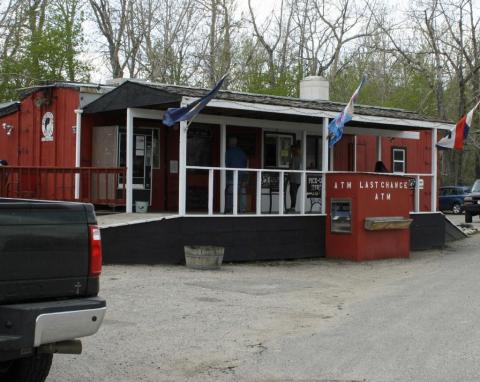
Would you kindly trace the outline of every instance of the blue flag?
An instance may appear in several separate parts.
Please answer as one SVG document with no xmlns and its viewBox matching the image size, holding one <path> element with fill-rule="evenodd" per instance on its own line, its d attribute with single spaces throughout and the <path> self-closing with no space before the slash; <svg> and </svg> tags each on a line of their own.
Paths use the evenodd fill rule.
<svg viewBox="0 0 480 382">
<path fill-rule="evenodd" d="M 341 113 L 334 118 L 330 123 L 328 127 L 328 131 L 329 145 L 331 147 L 334 145 L 342 138 L 344 125 L 348 122 L 352 120 L 354 112 L 354 103 L 358 97 L 359 92 L 367 81 L 367 77 L 368 76 L 364 75 L 360 84 L 352 96 L 349 102 Z"/>
<path fill-rule="evenodd" d="M 164 115 L 163 122 L 166 126 L 171 126 L 180 121 L 191 120 L 207 105 L 209 101 L 213 99 L 220 89 L 222 85 L 228 74 L 225 74 L 208 94 L 201 98 L 184 107 L 176 108 L 168 108 Z"/>
</svg>

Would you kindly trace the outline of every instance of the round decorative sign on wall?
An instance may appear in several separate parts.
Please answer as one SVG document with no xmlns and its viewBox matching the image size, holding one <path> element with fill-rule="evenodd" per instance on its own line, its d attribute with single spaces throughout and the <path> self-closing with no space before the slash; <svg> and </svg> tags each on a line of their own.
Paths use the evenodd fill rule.
<svg viewBox="0 0 480 382">
<path fill-rule="evenodd" d="M 41 125 L 43 136 L 41 140 L 44 141 L 53 141 L 54 127 L 54 116 L 52 112 L 46 112 L 43 116 L 42 120 Z"/>
</svg>

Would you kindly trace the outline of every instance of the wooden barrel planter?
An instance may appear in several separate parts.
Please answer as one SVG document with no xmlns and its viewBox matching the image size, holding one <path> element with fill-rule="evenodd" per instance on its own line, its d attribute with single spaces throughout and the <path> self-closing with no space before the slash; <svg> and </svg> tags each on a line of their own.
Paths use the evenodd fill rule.
<svg viewBox="0 0 480 382">
<path fill-rule="evenodd" d="M 184 250 L 186 265 L 189 268 L 195 269 L 206 270 L 220 269 L 223 260 L 224 252 L 224 247 L 212 246 L 184 246 Z"/>
</svg>

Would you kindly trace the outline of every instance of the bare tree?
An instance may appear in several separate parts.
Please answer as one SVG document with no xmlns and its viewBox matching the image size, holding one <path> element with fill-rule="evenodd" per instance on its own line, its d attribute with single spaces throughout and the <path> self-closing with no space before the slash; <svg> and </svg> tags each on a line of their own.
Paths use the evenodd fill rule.
<svg viewBox="0 0 480 382">
<path fill-rule="evenodd" d="M 144 38 L 142 45 L 138 63 L 144 76 L 151 80 L 175 84 L 184 83 L 190 80 L 198 70 L 206 46 L 202 44 L 201 25 L 202 20 L 201 13 L 195 5 L 195 0 L 143 0 L 142 18 Z"/>
<path fill-rule="evenodd" d="M 317 74 L 324 74 L 329 68 L 329 79 L 333 82 L 338 71 L 341 58 L 341 54 L 346 45 L 362 38 L 371 36 L 375 31 L 370 29 L 373 19 L 373 15 L 367 7 L 359 10 L 353 0 L 342 0 L 338 2 L 330 3 L 326 3 L 325 0 L 314 1 L 314 6 L 318 17 L 327 27 L 328 35 L 331 36 L 329 59 L 324 54 L 322 62 L 318 62 L 318 67 Z M 336 15 L 336 17 L 330 19 L 329 15 Z"/>
<path fill-rule="evenodd" d="M 251 0 L 249 0 L 248 5 L 250 16 L 250 21 L 252 25 L 255 36 L 267 54 L 267 61 L 269 84 L 272 88 L 276 86 L 280 75 L 286 72 L 287 61 L 290 39 L 289 40 L 293 19 L 293 15 L 291 7 L 283 0 L 280 3 L 278 15 L 274 14 L 261 26 L 258 23 L 251 5 Z M 272 36 L 270 39 L 266 36 Z"/>
<path fill-rule="evenodd" d="M 205 76 L 209 85 L 215 84 L 221 76 L 230 70 L 232 63 L 232 37 L 237 29 L 238 25 L 234 18 L 235 10 L 235 3 L 231 0 L 197 0 L 196 2 L 203 13 L 206 22 L 205 29 L 205 40 L 207 44 L 200 52 L 203 57 L 203 61 L 206 68 Z"/>
<path fill-rule="evenodd" d="M 129 14 L 128 13 L 131 8 L 131 0 L 119 0 L 113 5 L 114 0 L 89 0 L 92 9 L 99 29 L 107 41 L 108 57 L 110 64 L 113 78 L 119 78 L 123 77 L 128 58 L 122 57 L 121 54 L 122 45 L 124 41 L 125 33 L 127 27 Z"/>
</svg>

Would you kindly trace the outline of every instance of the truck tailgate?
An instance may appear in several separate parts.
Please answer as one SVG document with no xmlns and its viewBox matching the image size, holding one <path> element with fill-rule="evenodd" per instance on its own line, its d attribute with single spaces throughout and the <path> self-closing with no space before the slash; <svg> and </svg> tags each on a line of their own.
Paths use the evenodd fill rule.
<svg viewBox="0 0 480 382">
<path fill-rule="evenodd" d="M 0 302 L 42 299 L 56 297 L 83 296 L 87 291 L 89 264 L 89 231 L 88 224 L 95 224 L 95 217 L 92 206 L 78 203 L 26 201 L 14 201 L 2 199 L 0 203 Z"/>
</svg>

